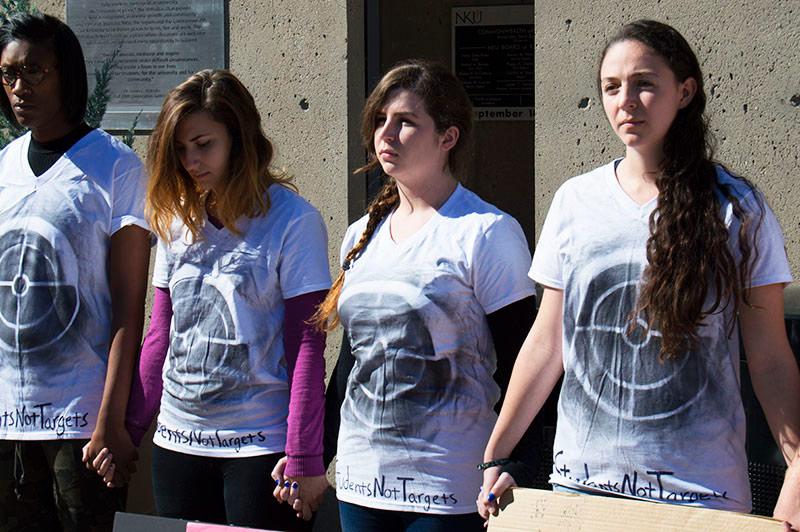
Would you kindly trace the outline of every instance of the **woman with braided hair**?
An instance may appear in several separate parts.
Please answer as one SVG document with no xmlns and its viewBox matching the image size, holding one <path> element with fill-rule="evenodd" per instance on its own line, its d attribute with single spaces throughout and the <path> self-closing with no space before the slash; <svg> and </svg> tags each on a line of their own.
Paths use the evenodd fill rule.
<svg viewBox="0 0 800 532">
<path fill-rule="evenodd" d="M 597 80 L 601 101 L 612 129 L 625 146 L 624 156 L 564 183 L 556 193 L 537 244 L 529 275 L 545 287 L 537 318 L 520 353 L 504 405 L 483 458 L 490 461 L 506 457 L 562 375 L 551 482 L 555 489 L 637 498 L 652 501 L 747 512 L 752 508 L 745 450 L 745 418 L 739 391 L 740 330 L 753 387 L 790 468 L 774 515 L 800 526 L 800 375 L 784 329 L 783 287 L 792 280 L 780 226 L 761 194 L 752 184 L 714 162 L 705 110 L 704 77 L 692 48 L 674 28 L 655 21 L 641 20 L 623 26 L 602 51 Z M 487 468 L 478 507 L 484 516 L 497 511 L 496 500 L 507 487 L 496 468 Z"/>
<path fill-rule="evenodd" d="M 534 285 L 526 276 L 530 253 L 518 222 L 460 185 L 470 148 L 472 108 L 461 83 L 443 66 L 422 61 L 410 61 L 396 65 L 381 80 L 368 99 L 363 114 L 363 141 L 371 159 L 361 171 L 381 167 L 387 182 L 364 216 L 348 229 L 341 249 L 342 271 L 316 316 L 320 324 L 329 330 L 341 321 L 354 358 L 341 410 L 336 476 L 342 526 L 345 531 L 411 531 L 482 530 L 473 500 L 481 475 L 475 468 L 496 416 L 493 408 L 500 397 L 500 388 L 493 378 L 499 353 L 515 353 L 503 346 L 507 338 L 493 340 L 494 320 L 517 323 L 531 320 Z"/>
</svg>

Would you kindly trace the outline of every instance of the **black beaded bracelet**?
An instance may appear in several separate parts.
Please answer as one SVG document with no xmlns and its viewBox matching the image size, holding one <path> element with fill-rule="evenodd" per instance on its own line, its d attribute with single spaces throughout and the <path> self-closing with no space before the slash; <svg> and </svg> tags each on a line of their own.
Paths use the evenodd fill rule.
<svg viewBox="0 0 800 532">
<path fill-rule="evenodd" d="M 481 463 L 477 465 L 477 469 L 481 471 L 492 467 L 505 465 L 513 461 L 507 458 L 503 458 Z"/>
</svg>

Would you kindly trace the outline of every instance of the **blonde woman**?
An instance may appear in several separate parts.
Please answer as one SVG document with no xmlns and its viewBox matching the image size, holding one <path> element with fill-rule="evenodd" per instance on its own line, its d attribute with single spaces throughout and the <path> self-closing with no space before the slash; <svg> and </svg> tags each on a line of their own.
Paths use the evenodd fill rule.
<svg viewBox="0 0 800 532">
<path fill-rule="evenodd" d="M 146 206 L 147 217 L 159 239 L 153 282 L 156 289 L 152 322 L 143 346 L 139 377 L 135 382 L 127 426 L 141 437 L 160 398 L 160 409 L 154 441 L 153 484 L 157 512 L 164 516 L 273 529 L 307 529 L 290 508 L 278 504 L 271 495 L 275 485 L 269 473 L 286 453 L 286 482 L 301 484 L 308 499 L 314 501 L 326 487 L 321 448 L 324 382 L 324 335 L 306 323 L 330 287 L 326 229 L 318 211 L 296 193 L 287 178 L 270 169 L 274 149 L 262 131 L 259 113 L 249 92 L 230 71 L 199 71 L 168 94 L 150 140 L 148 159 L 150 174 Z"/>
</svg>

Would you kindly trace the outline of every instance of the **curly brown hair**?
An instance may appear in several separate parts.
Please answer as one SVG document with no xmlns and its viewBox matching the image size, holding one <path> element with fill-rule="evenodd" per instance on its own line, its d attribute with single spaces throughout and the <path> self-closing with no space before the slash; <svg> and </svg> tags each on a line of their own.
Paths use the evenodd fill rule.
<svg viewBox="0 0 800 532">
<path fill-rule="evenodd" d="M 679 110 L 664 139 L 662 160 L 657 178 L 658 203 L 649 220 L 650 236 L 646 245 L 647 265 L 643 273 L 640 292 L 631 319 L 632 327 L 636 316 L 643 315 L 649 327 L 659 330 L 662 336 L 660 359 L 676 358 L 698 344 L 697 332 L 705 317 L 732 305 L 734 320 L 741 302 L 748 305 L 749 273 L 759 250 L 751 248 L 750 228 L 755 222 L 757 231 L 762 218 L 763 206 L 761 196 L 747 179 L 735 176 L 753 193 L 761 212 L 749 213 L 742 208 L 739 200 L 728 187 L 718 181 L 714 152 L 714 143 L 705 114 L 706 100 L 702 73 L 696 56 L 683 36 L 671 26 L 653 20 L 639 20 L 623 26 L 607 43 L 601 55 L 600 65 L 611 46 L 622 41 L 639 41 L 663 58 L 679 83 L 693 77 L 697 84 L 696 93 L 690 103 Z M 721 212 L 720 194 L 731 203 L 733 214 L 739 221 L 738 250 L 741 257 L 738 264 L 729 246 L 729 233 Z"/>
<path fill-rule="evenodd" d="M 438 132 L 442 132 L 455 125 L 459 130 L 458 142 L 448 153 L 448 168 L 454 176 L 461 175 L 467 167 L 472 148 L 472 106 L 468 96 L 460 81 L 446 67 L 434 62 L 415 59 L 400 62 L 385 74 L 367 99 L 362 115 L 361 133 L 363 146 L 368 151 L 368 163 L 354 173 L 368 172 L 379 167 L 374 141 L 377 119 L 392 92 L 404 88 L 420 97 Z M 399 203 L 398 188 L 393 178 L 384 174 L 385 184 L 367 209 L 368 217 L 367 226 L 357 242 L 345 257 L 343 265 L 326 298 L 312 318 L 319 328 L 330 331 L 339 324 L 337 305 L 344 279 L 345 272 L 360 255 L 381 222 Z"/>
</svg>

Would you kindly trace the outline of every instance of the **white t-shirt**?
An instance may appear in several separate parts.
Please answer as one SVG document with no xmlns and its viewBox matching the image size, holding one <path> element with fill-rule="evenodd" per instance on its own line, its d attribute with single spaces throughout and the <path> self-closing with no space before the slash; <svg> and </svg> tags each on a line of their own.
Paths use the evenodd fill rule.
<svg viewBox="0 0 800 532">
<path fill-rule="evenodd" d="M 96 128 L 85 135 L 40 176 L 35 176 L 28 163 L 27 154 L 31 138 L 29 133 L 9 144 L 0 154 L 0 384 L 0 439 L 17 440 L 81 439 L 90 437 L 95 425 L 105 381 L 111 326 L 111 305 L 106 264 L 111 235 L 121 228 L 132 224 L 147 228 L 143 215 L 145 174 L 139 158 L 125 144 Z"/>
<path fill-rule="evenodd" d="M 660 335 L 657 330 L 645 335 L 641 326 L 628 333 L 628 315 L 633 309 L 646 259 L 644 247 L 649 236 L 648 220 L 657 200 L 640 206 L 627 196 L 616 181 L 614 162 L 569 180 L 558 190 L 551 205 L 534 255 L 530 275 L 537 283 L 564 290 L 563 344 L 564 380 L 560 394 L 551 483 L 584 490 L 598 490 L 651 500 L 747 512 L 751 506 L 745 450 L 745 419 L 739 391 L 739 354 L 738 331 L 729 329 L 732 307 L 707 317 L 699 330 L 700 348 L 678 359 L 659 363 Z M 759 252 L 749 276 L 752 287 L 792 281 L 779 224 L 766 204 L 759 208 L 756 193 L 718 167 L 718 181 L 729 188 L 746 212 L 764 217 L 753 241 Z M 738 219 L 733 216 L 731 203 L 719 194 L 724 220 L 729 229 L 731 250 L 738 262 Z M 755 224 L 751 224 L 749 233 L 753 239 Z"/>
<path fill-rule="evenodd" d="M 355 358 L 342 407 L 336 473 L 338 499 L 371 508 L 441 514 L 475 513 L 474 502 L 482 476 L 476 468 L 497 417 L 493 409 L 500 392 L 492 377 L 496 367 L 496 357 L 486 315 L 534 293 L 534 285 L 526 275 L 530 254 L 522 231 L 517 221 L 460 186 L 421 230 L 397 244 L 390 237 L 388 218 L 379 226 L 365 250 L 346 273 L 338 309 Z M 359 239 L 366 225 L 366 216 L 349 227 L 342 246 L 342 259 Z"/>
<path fill-rule="evenodd" d="M 159 242 L 153 277 L 154 286 L 170 289 L 173 314 L 170 329 L 170 346 L 163 373 L 163 392 L 154 443 L 164 448 L 193 455 L 228 457 L 244 457 L 282 452 L 285 446 L 289 397 L 288 377 L 283 342 L 284 300 L 330 287 L 326 229 L 319 212 L 299 195 L 281 185 L 273 184 L 268 191 L 271 203 L 266 216 L 252 218 L 242 217 L 235 223 L 243 236 L 237 236 L 226 228 L 217 228 L 206 220 L 202 230 L 204 239 L 193 243 L 187 228 L 177 220 L 172 226 L 172 243 Z"/>
</svg>

